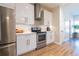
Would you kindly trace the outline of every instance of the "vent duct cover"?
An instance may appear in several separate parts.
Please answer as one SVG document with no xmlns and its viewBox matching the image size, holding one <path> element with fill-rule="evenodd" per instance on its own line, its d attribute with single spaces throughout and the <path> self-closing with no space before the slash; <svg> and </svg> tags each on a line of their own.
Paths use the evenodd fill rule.
<svg viewBox="0 0 79 59">
<path fill-rule="evenodd" d="M 41 20 L 42 18 L 42 12 L 43 12 L 39 3 L 35 3 L 34 6 L 35 18 L 35 20 Z"/>
</svg>

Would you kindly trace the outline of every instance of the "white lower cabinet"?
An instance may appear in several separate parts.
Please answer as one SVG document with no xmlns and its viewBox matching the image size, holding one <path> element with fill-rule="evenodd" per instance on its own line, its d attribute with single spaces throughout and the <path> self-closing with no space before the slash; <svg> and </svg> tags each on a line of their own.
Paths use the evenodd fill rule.
<svg viewBox="0 0 79 59">
<path fill-rule="evenodd" d="M 46 37 L 46 41 L 47 45 L 53 42 L 54 40 L 54 33 L 51 31 L 47 31 Z"/>
<path fill-rule="evenodd" d="M 33 34 L 34 33 L 30 34 L 17 35 L 17 55 L 21 55 L 22 54 L 30 51 L 35 49 L 36 47 L 36 34 L 35 33 Z"/>
<path fill-rule="evenodd" d="M 17 55 L 19 55 L 25 52 L 27 47 L 26 44 L 26 40 L 24 39 L 24 35 L 17 35 Z"/>
<path fill-rule="evenodd" d="M 29 51 L 30 51 L 35 49 L 36 47 L 36 34 L 31 34 L 29 35 L 28 36 L 27 42 L 29 47 L 29 49 L 28 47 Z"/>
</svg>

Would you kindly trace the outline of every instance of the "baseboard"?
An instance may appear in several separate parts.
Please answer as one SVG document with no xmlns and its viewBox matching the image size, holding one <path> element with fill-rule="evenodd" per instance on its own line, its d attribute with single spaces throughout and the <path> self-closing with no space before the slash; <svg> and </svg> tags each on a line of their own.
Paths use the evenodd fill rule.
<svg viewBox="0 0 79 59">
<path fill-rule="evenodd" d="M 35 49 L 32 50 L 19 55 L 17 56 L 23 56 L 28 53 L 35 51 Z"/>
<path fill-rule="evenodd" d="M 63 45 L 61 44 L 63 43 L 53 42 L 59 45 Z"/>
</svg>

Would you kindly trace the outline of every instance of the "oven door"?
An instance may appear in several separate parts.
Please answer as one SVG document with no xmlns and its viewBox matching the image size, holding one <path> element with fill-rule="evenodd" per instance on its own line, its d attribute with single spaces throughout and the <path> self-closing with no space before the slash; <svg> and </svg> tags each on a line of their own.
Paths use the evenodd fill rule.
<svg viewBox="0 0 79 59">
<path fill-rule="evenodd" d="M 46 46 L 46 33 L 38 33 L 37 36 L 37 46 L 36 50 L 37 50 Z"/>
<path fill-rule="evenodd" d="M 42 41 L 46 40 L 46 33 L 38 33 L 38 40 L 39 42 Z"/>
<path fill-rule="evenodd" d="M 13 43 L 11 44 L 0 46 L 0 56 L 15 56 L 16 54 L 16 45 L 17 44 Z"/>
</svg>

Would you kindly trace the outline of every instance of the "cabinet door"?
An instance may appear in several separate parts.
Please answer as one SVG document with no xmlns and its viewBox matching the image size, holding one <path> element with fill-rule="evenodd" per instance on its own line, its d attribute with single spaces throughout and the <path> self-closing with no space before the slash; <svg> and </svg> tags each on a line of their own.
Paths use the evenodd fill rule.
<svg viewBox="0 0 79 59">
<path fill-rule="evenodd" d="M 31 34 L 30 37 L 30 50 L 34 50 L 36 47 L 36 34 Z"/>
<path fill-rule="evenodd" d="M 25 39 L 26 37 L 25 41 L 26 39 L 26 44 L 27 48 L 26 46 L 26 52 L 28 52 L 35 49 L 36 47 L 36 34 L 35 33 L 33 34 L 34 33 L 26 35 Z"/>
<path fill-rule="evenodd" d="M 21 18 L 22 17 L 26 16 L 25 15 L 24 11 L 25 13 L 25 7 L 23 3 L 18 3 L 20 4 L 16 4 L 16 16 Z"/>
<path fill-rule="evenodd" d="M 28 24 L 34 24 L 34 5 L 30 4 L 26 4 L 27 8 L 26 7 L 27 11 L 27 15 L 28 13 L 27 17 L 28 15 Z"/>
<path fill-rule="evenodd" d="M 46 10 L 44 10 L 44 25 L 49 25 L 47 26 L 52 25 L 52 23 L 53 17 L 52 12 L 50 12 Z"/>
<path fill-rule="evenodd" d="M 51 44 L 54 40 L 54 32 L 50 32 L 50 38 L 51 42 L 50 40 Z M 52 39 L 51 40 L 51 38 L 52 38 Z"/>
<path fill-rule="evenodd" d="M 49 20 L 48 19 L 49 23 L 47 24 L 52 25 L 53 15 L 50 11 L 48 16 Z"/>
<path fill-rule="evenodd" d="M 34 5 L 33 5 L 26 3 L 18 3 L 20 4 L 16 4 L 16 20 L 18 20 L 18 21 L 23 23 L 25 20 L 25 24 L 34 24 Z M 23 20 L 24 21 L 19 21 L 19 20 Z"/>
<path fill-rule="evenodd" d="M 17 55 L 20 55 L 24 53 L 28 50 L 27 41 L 25 40 L 25 36 L 21 35 L 17 36 Z"/>
<path fill-rule="evenodd" d="M 49 32 L 51 31 L 47 32 L 47 44 L 49 44 L 53 42 L 54 40 L 53 36 L 54 38 L 53 33 L 54 32 Z"/>
<path fill-rule="evenodd" d="M 48 14 L 46 10 L 44 10 L 44 25 L 48 25 Z"/>
<path fill-rule="evenodd" d="M 18 3 L 20 4 L 16 4 L 16 22 L 19 23 L 24 23 L 25 21 L 24 22 L 25 18 L 25 14 L 26 14 L 25 11 L 25 7 L 23 3 Z M 26 16 L 27 16 L 28 15 L 26 15 Z"/>
</svg>

